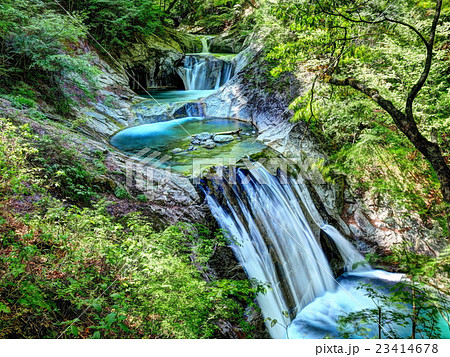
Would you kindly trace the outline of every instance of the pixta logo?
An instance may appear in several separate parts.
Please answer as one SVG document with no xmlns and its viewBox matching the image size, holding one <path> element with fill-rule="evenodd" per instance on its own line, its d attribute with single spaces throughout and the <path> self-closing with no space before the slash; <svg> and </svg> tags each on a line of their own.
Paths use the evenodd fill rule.
<svg viewBox="0 0 450 357">
<path fill-rule="evenodd" d="M 151 200 L 157 197 L 161 199 L 168 183 L 170 180 L 170 172 L 166 170 L 161 170 L 161 168 L 167 167 L 167 163 L 172 157 L 150 149 L 149 148 L 145 148 L 126 160 L 126 186 L 129 188 L 135 188 L 144 193 L 147 199 Z"/>
</svg>

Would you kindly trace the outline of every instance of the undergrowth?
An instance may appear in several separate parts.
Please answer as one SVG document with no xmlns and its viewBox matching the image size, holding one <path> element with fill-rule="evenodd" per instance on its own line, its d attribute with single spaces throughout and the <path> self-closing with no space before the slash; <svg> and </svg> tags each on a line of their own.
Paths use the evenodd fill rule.
<svg viewBox="0 0 450 357">
<path fill-rule="evenodd" d="M 220 321 L 228 321 L 245 337 L 251 336 L 251 325 L 246 321 L 245 308 L 254 304 L 254 297 L 265 289 L 261 284 L 247 280 L 220 279 L 211 274 L 207 263 L 217 248 L 226 244 L 226 240 L 221 232 L 212 233 L 203 226 L 188 224 L 172 226 L 155 233 L 151 223 L 137 212 L 119 217 L 112 217 L 107 210 L 113 203 L 106 201 L 91 184 L 95 171 L 88 172 L 82 160 L 75 152 L 63 148 L 47 137 L 37 138 L 28 126 L 17 127 L 4 119 L 0 119 L 0 208 L 0 338 L 207 338 L 220 336 L 218 325 Z M 100 196 L 88 205 L 84 205 L 86 199 L 93 196 L 92 191 Z"/>
</svg>

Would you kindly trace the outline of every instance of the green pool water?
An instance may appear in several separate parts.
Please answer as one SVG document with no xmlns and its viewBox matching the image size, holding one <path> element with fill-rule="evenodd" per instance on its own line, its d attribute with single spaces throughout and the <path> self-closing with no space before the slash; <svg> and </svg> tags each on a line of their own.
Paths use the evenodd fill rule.
<svg viewBox="0 0 450 357">
<path fill-rule="evenodd" d="M 187 174 L 195 173 L 200 166 L 227 165 L 253 154 L 257 153 L 264 149 L 265 145 L 255 140 L 256 136 L 255 128 L 251 124 L 234 120 L 218 118 L 187 117 L 180 119 L 142 125 L 125 129 L 114 135 L 109 142 L 114 146 L 132 156 L 144 152 L 142 159 L 151 155 L 155 157 L 165 157 L 164 162 L 158 162 L 157 166 L 171 169 L 175 171 Z M 214 149 L 208 149 L 197 146 L 195 151 L 186 151 L 191 145 L 191 136 L 204 132 L 214 133 L 238 130 L 241 127 L 241 140 L 236 139 L 228 143 L 218 144 Z M 185 151 L 174 154 L 173 149 L 181 149 Z"/>
</svg>

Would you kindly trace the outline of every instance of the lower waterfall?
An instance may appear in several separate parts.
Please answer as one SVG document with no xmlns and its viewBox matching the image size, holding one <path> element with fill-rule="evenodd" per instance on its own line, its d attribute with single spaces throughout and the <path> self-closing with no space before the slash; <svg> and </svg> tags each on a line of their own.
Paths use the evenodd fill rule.
<svg viewBox="0 0 450 357">
<path fill-rule="evenodd" d="M 283 182 L 261 166 L 251 170 L 237 169 L 235 177 L 210 179 L 209 184 L 204 185 L 208 203 L 221 228 L 228 231 L 233 241 L 232 248 L 237 258 L 249 277 L 270 285 L 270 290 L 265 294 L 259 295 L 257 299 L 265 318 L 271 318 L 265 322 L 272 338 L 286 338 L 287 327 L 301 309 L 318 297 L 329 291 L 334 291 L 337 285 L 326 257 L 312 230 L 299 201 L 305 201 L 308 213 L 321 228 L 325 230 L 334 241 L 345 261 L 347 267 L 363 257 L 332 227 L 324 224 L 319 220 L 320 215 L 306 204 L 310 199 L 303 191 L 304 189 L 292 181 Z M 277 323 L 271 324 L 274 319 Z"/>
</svg>

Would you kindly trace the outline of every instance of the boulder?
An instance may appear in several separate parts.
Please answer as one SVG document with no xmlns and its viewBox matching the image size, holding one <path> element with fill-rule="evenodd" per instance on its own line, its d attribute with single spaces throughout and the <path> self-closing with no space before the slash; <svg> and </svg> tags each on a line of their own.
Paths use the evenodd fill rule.
<svg viewBox="0 0 450 357">
<path fill-rule="evenodd" d="M 231 135 L 215 135 L 213 138 L 214 142 L 218 143 L 222 143 L 229 142 L 234 140 L 234 137 Z"/>
<path fill-rule="evenodd" d="M 195 135 L 195 138 L 201 141 L 203 141 L 208 140 L 212 138 L 212 134 L 211 134 L 207 132 L 205 132 Z"/>
<path fill-rule="evenodd" d="M 176 148 L 172 150 L 173 155 L 174 154 L 177 154 L 183 152 L 184 150 L 180 148 Z"/>
<path fill-rule="evenodd" d="M 215 148 L 216 144 L 213 140 L 210 139 L 206 141 L 205 142 L 202 146 L 203 147 L 209 149 Z"/>
</svg>

